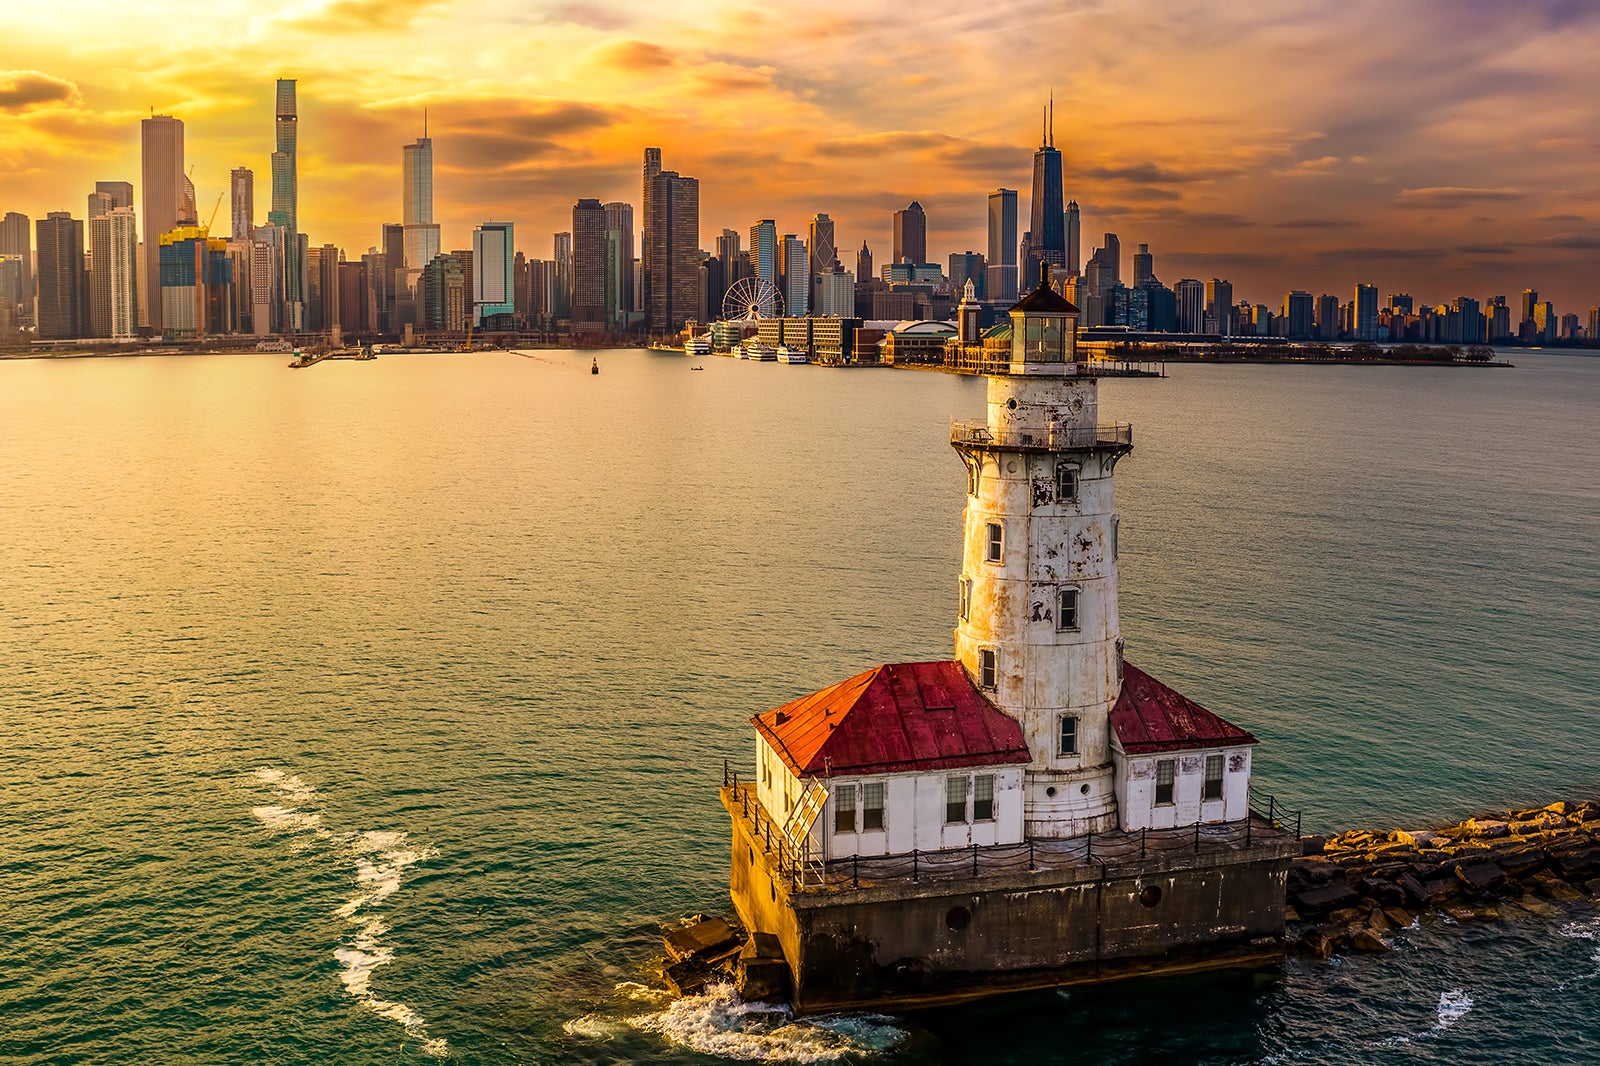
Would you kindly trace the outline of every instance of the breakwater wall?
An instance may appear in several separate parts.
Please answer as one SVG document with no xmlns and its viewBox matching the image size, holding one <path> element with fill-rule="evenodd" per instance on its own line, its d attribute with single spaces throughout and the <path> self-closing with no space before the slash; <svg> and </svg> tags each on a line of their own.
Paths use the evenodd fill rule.
<svg viewBox="0 0 1600 1066">
<path fill-rule="evenodd" d="M 1290 864 L 1285 883 L 1289 950 L 1324 958 L 1344 950 L 1380 952 L 1389 950 L 1387 935 L 1425 912 L 1440 912 L 1458 921 L 1499 920 L 1507 907 L 1542 913 L 1557 905 L 1600 901 L 1600 800 L 1558 801 L 1539 808 L 1512 810 L 1493 816 L 1476 817 L 1439 829 L 1377 831 L 1357 830 L 1306 842 L 1306 855 Z"/>
</svg>

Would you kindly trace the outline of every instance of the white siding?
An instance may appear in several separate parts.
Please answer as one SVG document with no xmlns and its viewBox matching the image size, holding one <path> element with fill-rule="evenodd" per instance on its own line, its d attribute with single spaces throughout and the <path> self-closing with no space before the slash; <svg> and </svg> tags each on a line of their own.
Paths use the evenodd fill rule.
<svg viewBox="0 0 1600 1066">
<path fill-rule="evenodd" d="M 880 782 L 885 785 L 884 827 L 882 831 L 862 830 L 863 812 L 858 793 L 856 832 L 836 832 L 836 795 L 830 786 L 830 796 L 819 822 L 828 858 L 894 854 L 983 845 L 1023 842 L 1023 768 L 1013 767 L 981 767 L 949 772 L 888 774 L 864 777 L 834 777 L 829 783 L 832 787 Z M 956 776 L 992 775 L 994 779 L 994 817 L 990 820 L 946 824 L 946 778 Z M 969 785 L 966 813 L 972 814 L 973 794 Z"/>
<path fill-rule="evenodd" d="M 1179 827 L 1201 822 L 1207 824 L 1242 821 L 1248 814 L 1248 792 L 1251 767 L 1251 748 L 1247 746 L 1188 750 L 1129 757 L 1115 742 L 1113 748 L 1117 798 L 1124 830 Z M 1203 800 L 1205 756 L 1218 754 L 1223 756 L 1223 797 L 1219 800 Z M 1172 759 L 1175 771 L 1173 803 L 1155 804 L 1158 762 Z"/>
</svg>

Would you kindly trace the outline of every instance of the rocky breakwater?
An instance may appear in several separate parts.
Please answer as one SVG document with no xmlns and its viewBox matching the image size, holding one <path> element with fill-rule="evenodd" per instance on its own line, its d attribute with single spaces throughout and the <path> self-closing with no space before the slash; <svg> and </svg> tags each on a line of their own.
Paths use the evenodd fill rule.
<svg viewBox="0 0 1600 1066">
<path fill-rule="evenodd" d="M 1458 921 L 1491 921 L 1506 917 L 1508 908 L 1549 914 L 1560 906 L 1600 903 L 1600 801 L 1561 802 L 1536 809 L 1510 811 L 1499 817 L 1475 817 L 1446 828 L 1430 830 L 1350 831 L 1322 840 L 1308 839 L 1307 854 L 1289 868 L 1286 884 L 1291 949 L 1322 958 L 1344 950 L 1380 952 L 1389 950 L 1388 933 L 1406 926 L 1423 913 L 1440 912 Z"/>
</svg>

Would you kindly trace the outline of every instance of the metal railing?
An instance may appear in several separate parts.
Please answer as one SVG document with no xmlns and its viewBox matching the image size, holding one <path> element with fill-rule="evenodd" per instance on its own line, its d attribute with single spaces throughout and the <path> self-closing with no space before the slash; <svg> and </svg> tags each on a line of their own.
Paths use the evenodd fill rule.
<svg viewBox="0 0 1600 1066">
<path fill-rule="evenodd" d="M 951 423 L 951 440 L 953 444 L 1056 451 L 1102 447 L 1132 447 L 1132 427 L 1130 423 L 1116 423 L 1108 425 L 997 429 L 984 420 L 958 420 Z"/>
<path fill-rule="evenodd" d="M 1288 808 L 1280 804 L 1272 794 L 1264 794 L 1252 787 L 1248 794 L 1248 804 L 1251 811 L 1261 816 L 1271 828 L 1288 831 L 1291 825 L 1294 838 L 1299 839 L 1302 835 L 1302 812 Z"/>
</svg>

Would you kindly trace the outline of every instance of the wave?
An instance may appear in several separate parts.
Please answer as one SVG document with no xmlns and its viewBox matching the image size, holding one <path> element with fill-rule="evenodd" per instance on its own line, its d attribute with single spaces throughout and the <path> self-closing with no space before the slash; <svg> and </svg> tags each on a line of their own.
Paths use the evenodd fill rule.
<svg viewBox="0 0 1600 1066">
<path fill-rule="evenodd" d="M 319 803 L 319 792 L 299 777 L 276 768 L 264 767 L 254 771 L 254 780 L 275 790 L 277 803 L 253 807 L 250 813 L 268 829 L 317 843 L 348 855 L 353 865 L 356 892 L 333 912 L 356 928 L 348 940 L 334 948 L 333 955 L 341 967 L 340 979 L 345 991 L 373 1014 L 401 1025 L 429 1056 L 446 1057 L 449 1053 L 447 1040 L 429 1035 L 425 1018 L 409 1005 L 382 998 L 370 988 L 374 971 L 395 961 L 395 950 L 380 939 L 390 929 L 373 910 L 402 889 L 405 871 L 436 854 L 431 848 L 407 846 L 407 833 L 395 831 L 360 831 L 336 833 L 325 826 L 322 813 L 302 809 Z"/>
<path fill-rule="evenodd" d="M 632 1017 L 626 1022 L 638 1030 L 658 1034 L 673 1044 L 704 1054 L 745 1061 L 806 1064 L 835 1062 L 847 1056 L 856 1057 L 882 1053 L 898 1047 L 909 1035 L 889 1017 L 873 1014 L 853 1014 L 794 1019 L 785 1007 L 741 1001 L 731 985 L 717 985 L 703 993 L 678 999 L 660 1012 Z"/>
</svg>

